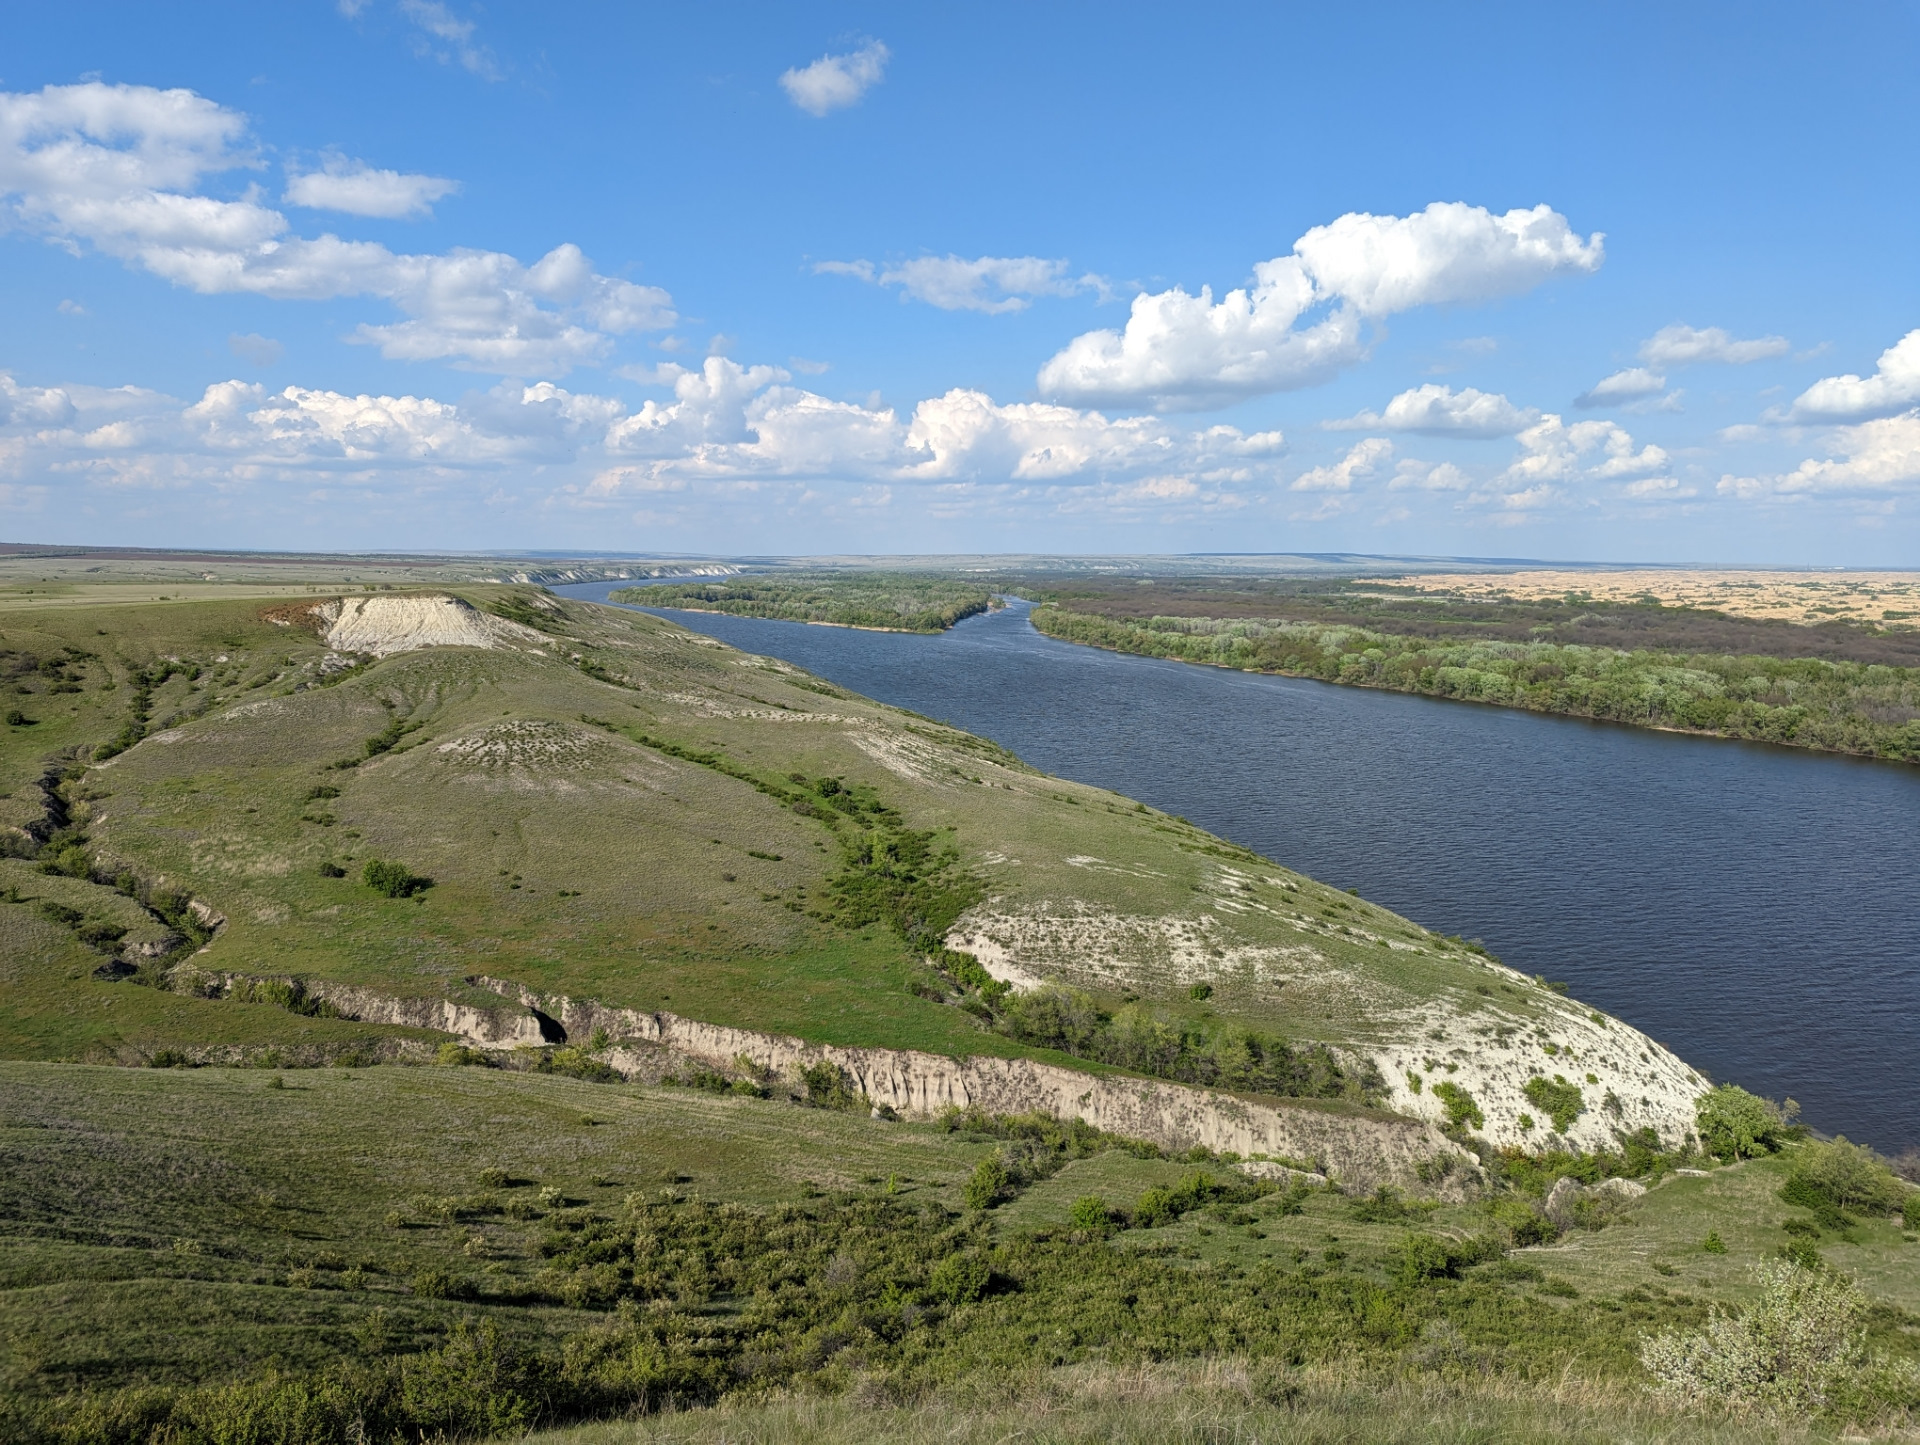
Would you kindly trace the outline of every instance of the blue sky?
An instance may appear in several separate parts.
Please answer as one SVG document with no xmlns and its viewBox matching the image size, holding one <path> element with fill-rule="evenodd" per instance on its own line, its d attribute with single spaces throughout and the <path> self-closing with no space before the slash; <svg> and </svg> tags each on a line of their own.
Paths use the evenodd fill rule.
<svg viewBox="0 0 1920 1445">
<path fill-rule="evenodd" d="M 1337 550 L 1585 559 L 1920 565 L 1920 194 L 1913 185 L 1920 14 L 1915 6 L 1132 7 L 1111 5 L 563 7 L 439 0 L 283 5 L 10 7 L 0 52 L 0 535 L 18 539 L 245 547 L 572 548 L 695 552 Z"/>
</svg>

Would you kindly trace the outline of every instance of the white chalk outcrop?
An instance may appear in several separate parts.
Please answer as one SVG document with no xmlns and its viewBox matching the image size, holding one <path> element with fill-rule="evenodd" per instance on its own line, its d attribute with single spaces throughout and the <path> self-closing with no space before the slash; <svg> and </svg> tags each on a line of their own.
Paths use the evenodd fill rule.
<svg viewBox="0 0 1920 1445">
<path fill-rule="evenodd" d="M 361 987 L 314 978 L 270 977 L 188 970 L 170 981 L 177 990 L 218 995 L 249 992 L 259 984 L 277 985 L 289 999 L 318 1001 L 347 1019 L 440 1031 L 484 1050 L 587 1041 L 602 1032 L 612 1044 L 602 1057 L 625 1076 L 658 1077 L 661 1055 L 731 1073 L 751 1071 L 800 1086 L 802 1071 L 824 1062 L 836 1068 L 855 1092 L 904 1116 L 926 1118 L 956 1107 L 1012 1114 L 1040 1111 L 1179 1152 L 1197 1146 L 1240 1155 L 1254 1174 L 1309 1163 L 1347 1187 L 1371 1190 L 1382 1183 L 1458 1195 L 1480 1177 L 1477 1161 L 1426 1121 L 1317 1105 L 1256 1102 L 1225 1093 L 1142 1078 L 1092 1074 L 1020 1058 L 957 1058 L 905 1050 L 839 1047 L 533 991 L 511 981 L 476 976 L 471 984 L 501 997 L 498 1006 L 463 1004 L 439 997 L 395 998 Z"/>
<path fill-rule="evenodd" d="M 532 628 L 482 612 L 463 600 L 449 595 L 407 596 L 374 595 L 329 601 L 312 609 L 325 627 L 324 639 L 331 648 L 380 657 L 423 648 L 441 646 L 492 648 L 511 646 L 544 649 L 550 641 Z"/>
<path fill-rule="evenodd" d="M 542 995 L 509 981 L 477 976 L 473 985 L 516 999 L 536 1017 L 556 1022 L 575 1043 L 603 1030 L 609 1039 L 657 1046 L 680 1058 L 730 1072 L 749 1067 L 796 1082 L 804 1069 L 823 1062 L 833 1065 L 872 1103 L 911 1117 L 931 1117 L 950 1107 L 977 1107 L 992 1113 L 1042 1112 L 1179 1151 L 1198 1146 L 1257 1160 L 1274 1157 L 1315 1164 L 1344 1185 L 1370 1189 L 1386 1182 L 1414 1188 L 1423 1166 L 1444 1160 L 1455 1189 L 1477 1176 L 1477 1162 L 1430 1124 L 1386 1115 L 1359 1114 L 1306 1102 L 1294 1105 L 1260 1103 L 1220 1092 L 1136 1077 L 1101 1076 L 1026 1059 L 980 1056 L 962 1059 L 913 1051 L 809 1044 L 800 1039 L 703 1023 L 675 1015 L 624 1009 L 558 995 Z M 643 1070 L 647 1059 L 632 1048 L 614 1047 L 606 1057 L 614 1068 L 629 1074 Z"/>
<path fill-rule="evenodd" d="M 987 972 L 1021 992 L 1051 983 L 1114 992 L 1179 993 L 1193 983 L 1230 981 L 1255 990 L 1284 990 L 1294 1010 L 1370 1019 L 1373 1042 L 1330 1041 L 1344 1056 L 1371 1059 L 1386 1081 L 1390 1109 L 1439 1124 L 1466 1113 L 1469 1132 L 1493 1145 L 1534 1150 L 1561 1142 L 1584 1151 L 1617 1147 L 1619 1133 L 1651 1127 L 1669 1147 L 1691 1142 L 1696 1130 L 1695 1105 L 1710 1081 L 1641 1031 L 1562 995 L 1492 959 L 1450 953 L 1451 963 L 1486 979 L 1470 992 L 1464 986 L 1424 1000 L 1411 997 L 1355 961 L 1309 938 L 1439 958 L 1434 946 L 1351 925 L 1330 925 L 1291 905 L 1288 879 L 1222 866 L 1207 881 L 1208 903 L 1187 914 L 1127 915 L 1074 900 L 1015 903 L 995 898 L 963 914 L 946 937 L 947 947 L 973 954 Z M 1239 933 L 1230 918 L 1253 910 L 1291 924 L 1297 943 L 1260 944 Z M 1537 1078 L 1563 1100 L 1569 1087 L 1580 1091 L 1577 1113 L 1558 1122 L 1527 1088 Z M 1115 873 L 1127 869 L 1078 856 L 1064 861 Z"/>
</svg>

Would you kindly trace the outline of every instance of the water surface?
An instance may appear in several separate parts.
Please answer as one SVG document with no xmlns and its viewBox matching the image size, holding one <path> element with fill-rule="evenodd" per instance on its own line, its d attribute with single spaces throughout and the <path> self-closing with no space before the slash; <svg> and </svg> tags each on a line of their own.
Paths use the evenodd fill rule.
<svg viewBox="0 0 1920 1445">
<path fill-rule="evenodd" d="M 1571 984 L 1574 994 L 1641 1027 L 1698 1067 L 1772 1097 L 1798 1099 L 1809 1122 L 1894 1152 L 1920 1140 L 1920 769 L 1114 654 L 1043 637 L 1017 603 L 934 636 L 879 633 L 687 612 L 661 614 L 735 646 L 798 664 L 853 690 L 992 738 L 1043 770 L 1126 793 L 1443 932 L 1479 937 L 1508 964 Z M 598 600 L 622 582 L 557 587 L 556 592 Z"/>
</svg>

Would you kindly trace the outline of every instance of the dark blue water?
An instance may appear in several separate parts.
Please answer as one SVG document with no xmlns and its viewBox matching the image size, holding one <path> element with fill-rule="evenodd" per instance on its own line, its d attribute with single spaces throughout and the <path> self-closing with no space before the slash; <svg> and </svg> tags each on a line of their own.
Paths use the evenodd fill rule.
<svg viewBox="0 0 1920 1445">
<path fill-rule="evenodd" d="M 1715 1077 L 1801 1104 L 1807 1122 L 1895 1152 L 1920 1140 L 1920 769 L 1117 655 L 1042 637 L 1017 605 L 928 638 L 674 611 L 673 620 L 744 649 L 785 659 L 856 691 L 992 738 L 1042 769 L 1138 797 L 1329 883 L 1350 888 L 1435 930 L 1480 938 L 1508 964 L 1572 984 L 1574 994 L 1639 1026 Z M 597 600 L 618 584 L 585 584 L 555 590 Z"/>
</svg>

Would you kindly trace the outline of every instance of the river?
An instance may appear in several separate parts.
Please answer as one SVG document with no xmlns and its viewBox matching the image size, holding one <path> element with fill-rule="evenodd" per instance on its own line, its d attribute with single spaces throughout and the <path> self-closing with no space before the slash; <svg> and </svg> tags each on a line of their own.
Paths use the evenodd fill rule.
<svg viewBox="0 0 1920 1445">
<path fill-rule="evenodd" d="M 1805 1121 L 1894 1153 L 1920 1141 L 1920 769 L 1116 654 L 1049 639 L 1032 629 L 1022 603 L 932 636 L 893 634 L 676 611 L 659 614 L 748 651 L 782 658 L 851 689 L 991 738 L 1044 770 L 1130 795 L 1442 932 L 1479 938 L 1509 965 L 1570 984 L 1573 994 L 1642 1028 L 1711 1076 L 1801 1104 Z M 556 587 L 559 594 L 599 600 L 624 582 Z"/>
</svg>

